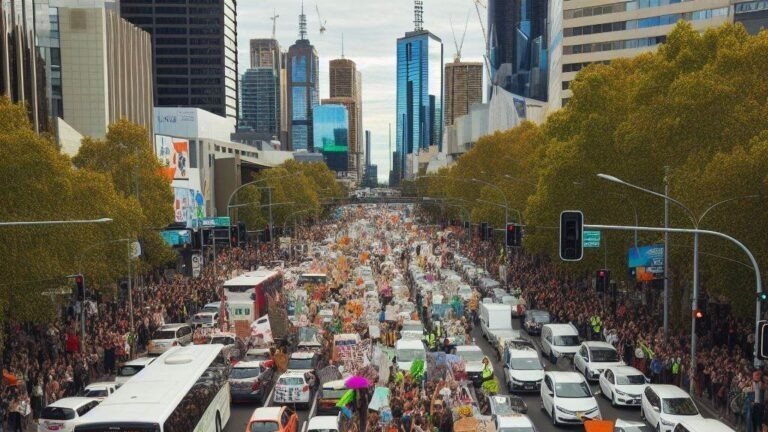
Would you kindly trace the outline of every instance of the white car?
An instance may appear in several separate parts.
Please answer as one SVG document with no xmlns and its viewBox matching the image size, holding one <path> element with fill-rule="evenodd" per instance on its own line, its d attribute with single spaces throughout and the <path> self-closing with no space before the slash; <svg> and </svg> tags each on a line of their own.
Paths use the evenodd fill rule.
<svg viewBox="0 0 768 432">
<path fill-rule="evenodd" d="M 496 427 L 496 432 L 537 432 L 531 420 L 527 415 L 519 414 L 510 414 L 508 415 L 497 416 L 495 419 Z"/>
<path fill-rule="evenodd" d="M 315 416 L 309 419 L 308 426 L 305 432 L 340 432 L 340 424 L 338 416 Z"/>
<path fill-rule="evenodd" d="M 715 419 L 690 419 L 677 424 L 678 425 L 674 428 L 674 432 L 735 432 L 734 430 L 720 421 Z"/>
<path fill-rule="evenodd" d="M 614 432 L 653 432 L 653 429 L 648 425 L 642 422 L 631 421 L 627 421 L 622 419 L 616 419 L 614 426 Z"/>
<path fill-rule="evenodd" d="M 468 378 L 472 381 L 475 386 L 480 386 L 482 382 L 482 372 L 484 368 L 483 360 L 485 356 L 481 348 L 476 345 L 460 345 L 456 347 L 456 355 L 460 357 L 465 363 L 465 368 Z M 493 364 L 489 362 L 489 366 L 493 369 Z"/>
<path fill-rule="evenodd" d="M 287 371 L 279 377 L 275 385 L 273 397 L 273 402 L 279 405 L 302 405 L 308 408 L 312 399 L 312 384 L 309 372 L 293 371 Z"/>
<path fill-rule="evenodd" d="M 504 366 L 505 376 L 509 391 L 513 393 L 518 392 L 532 392 L 539 391 L 544 377 L 544 367 L 537 353 L 534 349 L 521 345 L 508 349 L 504 356 Z"/>
<path fill-rule="evenodd" d="M 598 341 L 591 341 L 587 342 L 583 342 L 574 356 L 573 364 L 575 369 L 583 374 L 588 381 L 597 381 L 603 370 L 609 367 L 624 366 L 624 362 L 620 360 L 617 350 L 609 343 Z"/>
<path fill-rule="evenodd" d="M 102 401 L 114 393 L 120 386 L 120 384 L 113 382 L 98 382 L 87 385 L 83 391 L 83 397 L 98 399 L 100 401 Z"/>
<path fill-rule="evenodd" d="M 99 404 L 99 399 L 83 397 L 67 397 L 54 402 L 45 407 L 41 413 L 37 429 L 38 432 L 70 432 L 74 431 L 75 426 L 80 423 L 83 416 Z"/>
<path fill-rule="evenodd" d="M 129 381 L 134 376 L 155 360 L 155 357 L 142 357 L 127 362 L 119 367 L 117 373 L 115 380 L 116 384 L 121 385 Z"/>
<path fill-rule="evenodd" d="M 167 351 L 172 347 L 181 345 L 184 346 L 191 344 L 193 342 L 192 329 L 188 324 L 166 324 L 157 329 L 153 334 L 151 339 L 148 344 L 147 350 L 149 355 L 160 355 Z"/>
<path fill-rule="evenodd" d="M 581 424 L 584 419 L 601 419 L 601 413 L 597 402 L 585 378 L 576 372 L 546 372 L 540 392 L 542 407 L 551 417 L 554 427 L 563 424 Z"/>
<path fill-rule="evenodd" d="M 599 386 L 602 394 L 610 401 L 613 406 L 640 406 L 641 395 L 647 384 L 647 380 L 640 370 L 628 366 L 622 366 L 618 367 L 611 367 L 604 370 L 599 377 Z"/>
<path fill-rule="evenodd" d="M 218 312 L 199 312 L 193 316 L 191 322 L 193 327 L 198 328 L 211 328 L 215 326 L 218 320 Z"/>
<path fill-rule="evenodd" d="M 655 427 L 658 432 L 672 432 L 677 424 L 684 421 L 700 419 L 703 418 L 699 412 L 694 402 L 687 392 L 676 386 L 672 385 L 651 384 L 647 386 L 643 392 L 641 400 L 641 415 L 651 426 Z"/>
</svg>

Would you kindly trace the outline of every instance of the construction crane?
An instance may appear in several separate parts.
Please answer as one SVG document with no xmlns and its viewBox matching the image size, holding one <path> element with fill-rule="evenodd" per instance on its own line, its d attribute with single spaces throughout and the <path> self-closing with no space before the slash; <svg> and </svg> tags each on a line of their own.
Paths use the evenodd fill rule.
<svg viewBox="0 0 768 432">
<path fill-rule="evenodd" d="M 461 54 L 466 35 L 468 24 L 470 12 L 468 10 L 467 16 L 465 22 L 465 26 L 460 43 L 458 40 L 455 33 L 451 18 L 449 16 L 449 21 L 451 28 L 452 33 L 454 42 L 456 48 L 456 52 L 454 57 L 454 61 L 458 63 L 461 59 Z"/>
<path fill-rule="evenodd" d="M 318 4 L 316 2 L 316 10 L 318 17 L 318 19 L 320 24 L 320 28 L 319 30 L 321 34 L 325 34 L 326 29 L 325 24 L 326 26 L 327 21 L 322 20 L 321 14 L 320 13 Z"/>
<path fill-rule="evenodd" d="M 273 16 L 269 17 L 272 22 L 272 38 L 273 40 L 276 39 L 276 26 L 277 18 L 279 18 L 279 17 L 278 13 L 277 15 L 275 10 L 273 10 Z"/>
</svg>

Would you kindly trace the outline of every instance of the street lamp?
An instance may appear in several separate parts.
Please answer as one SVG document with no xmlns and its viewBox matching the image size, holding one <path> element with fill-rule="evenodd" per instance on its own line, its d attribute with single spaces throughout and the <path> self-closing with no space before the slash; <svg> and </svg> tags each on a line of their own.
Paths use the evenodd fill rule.
<svg viewBox="0 0 768 432">
<path fill-rule="evenodd" d="M 98 218 L 100 219 L 82 220 L 60 220 L 38 221 L 20 221 L 4 222 L 0 222 L 0 226 L 16 226 L 39 225 L 51 225 L 74 224 L 81 224 L 104 223 L 113 222 L 113 219 L 109 218 Z"/>
<path fill-rule="evenodd" d="M 692 210 L 680 202 L 666 195 L 627 182 L 614 176 L 600 173 L 596 175 L 602 179 L 623 185 L 664 199 L 669 202 L 676 204 L 685 211 L 695 229 L 698 230 L 700 225 L 704 218 L 710 211 L 716 207 L 734 200 L 760 198 L 758 195 L 749 195 L 729 198 L 716 203 L 707 208 L 701 215 L 697 217 Z M 691 360 L 689 372 L 693 373 L 696 369 L 696 345 L 697 341 L 696 328 L 696 318 L 694 314 L 698 307 L 699 281 L 698 267 L 699 245 L 699 233 L 694 231 L 693 281 L 691 337 Z M 760 300 L 758 299 L 756 303 L 756 320 L 759 321 L 760 317 Z M 694 380 L 691 378 L 689 392 L 693 393 L 694 387 Z M 665 305 L 665 322 L 667 321 L 668 305 Z M 665 303 L 669 301 L 667 295 L 665 295 Z M 757 349 L 755 348 L 755 357 L 757 362 Z M 757 347 L 757 336 L 756 334 L 755 347 Z M 665 256 L 669 251 L 665 250 Z M 665 273 L 664 278 L 669 277 Z M 761 290 L 759 284 L 757 289 Z"/>
</svg>

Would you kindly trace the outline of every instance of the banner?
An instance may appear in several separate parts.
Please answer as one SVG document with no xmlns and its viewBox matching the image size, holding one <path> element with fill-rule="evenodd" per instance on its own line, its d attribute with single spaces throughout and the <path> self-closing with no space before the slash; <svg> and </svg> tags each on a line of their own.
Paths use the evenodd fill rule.
<svg viewBox="0 0 768 432">
<path fill-rule="evenodd" d="M 642 282 L 655 280 L 664 278 L 664 254 L 665 252 L 663 243 L 654 245 L 638 247 L 631 247 L 628 252 L 628 264 L 630 275 L 635 276 L 636 280 Z"/>
<path fill-rule="evenodd" d="M 155 146 L 156 154 L 162 165 L 162 172 L 169 180 L 185 180 L 189 179 L 189 140 L 160 135 L 155 135 Z"/>
</svg>

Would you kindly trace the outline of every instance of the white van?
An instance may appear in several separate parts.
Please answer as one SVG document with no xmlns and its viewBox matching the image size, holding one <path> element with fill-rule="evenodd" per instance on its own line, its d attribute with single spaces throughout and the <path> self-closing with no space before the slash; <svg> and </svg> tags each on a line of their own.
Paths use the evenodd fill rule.
<svg viewBox="0 0 768 432">
<path fill-rule="evenodd" d="M 544 356 L 549 359 L 551 363 L 556 363 L 559 357 L 566 357 L 573 358 L 580 346 L 578 330 L 572 323 L 566 324 L 546 324 L 542 327 L 541 336 L 541 349 Z"/>
<path fill-rule="evenodd" d="M 114 382 L 121 385 L 126 383 L 134 376 L 155 360 L 155 357 L 142 357 L 127 362 L 118 368 L 117 374 Z"/>
<path fill-rule="evenodd" d="M 426 371 L 426 350 L 424 344 L 421 340 L 415 340 L 399 339 L 395 345 L 395 361 L 399 370 L 406 372 L 410 371 L 413 361 L 419 359 L 425 361 L 424 366 Z"/>
<path fill-rule="evenodd" d="M 481 329 L 484 337 L 492 343 L 492 330 L 503 329 L 512 329 L 511 312 L 511 308 L 509 305 L 489 303 L 482 303 L 480 306 L 480 314 Z"/>
<path fill-rule="evenodd" d="M 177 323 L 163 325 L 154 332 L 151 339 L 148 344 L 147 350 L 149 355 L 160 355 L 167 351 L 172 347 L 177 346 L 185 346 L 193 343 L 192 329 L 189 325 Z"/>
</svg>

